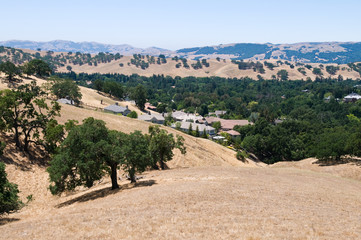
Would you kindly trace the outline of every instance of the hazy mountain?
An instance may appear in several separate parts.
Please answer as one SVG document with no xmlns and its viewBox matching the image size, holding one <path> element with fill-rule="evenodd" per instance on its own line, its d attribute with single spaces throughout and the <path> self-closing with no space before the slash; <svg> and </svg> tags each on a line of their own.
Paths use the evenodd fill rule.
<svg viewBox="0 0 361 240">
<path fill-rule="evenodd" d="M 185 57 L 194 58 L 213 58 L 217 57 L 230 58 L 239 60 L 244 59 L 258 60 L 271 59 L 278 59 L 294 61 L 307 62 L 341 63 L 345 63 L 361 61 L 361 42 L 317 42 L 313 43 L 278 44 L 272 44 L 268 43 L 264 44 L 242 43 L 202 47 L 188 48 L 177 50 L 177 54 Z"/>
<path fill-rule="evenodd" d="M 28 49 L 35 50 L 39 49 L 47 51 L 62 52 L 71 52 L 94 53 L 104 52 L 115 53 L 119 53 L 124 55 L 141 54 L 157 55 L 162 54 L 169 54 L 171 51 L 165 49 L 153 47 L 148 48 L 144 49 L 140 48 L 136 48 L 132 46 L 127 44 L 117 45 L 105 44 L 93 42 L 76 42 L 60 40 L 56 40 L 47 42 L 25 41 L 15 40 L 6 41 L 0 42 L 0 46 L 4 46 L 16 48 Z"/>
<path fill-rule="evenodd" d="M 308 43 L 282 44 L 274 44 L 268 43 L 264 44 L 244 43 L 240 43 L 212 46 L 188 48 L 180 49 L 176 51 L 172 51 L 165 49 L 153 47 L 143 49 L 134 47 L 126 44 L 118 45 L 105 44 L 93 42 L 76 42 L 60 40 L 45 42 L 11 40 L 0 42 L 0 46 L 6 46 L 15 48 L 30 49 L 35 50 L 39 49 L 47 51 L 62 52 L 69 52 L 96 53 L 100 52 L 119 53 L 123 55 L 141 54 L 145 55 L 147 54 L 156 56 L 163 53 L 167 56 L 179 56 L 193 59 L 208 58 L 222 58 L 239 60 L 244 59 L 258 60 L 275 59 L 304 62 L 325 63 L 337 63 L 341 64 L 361 61 L 361 42 L 322 42 Z"/>
</svg>

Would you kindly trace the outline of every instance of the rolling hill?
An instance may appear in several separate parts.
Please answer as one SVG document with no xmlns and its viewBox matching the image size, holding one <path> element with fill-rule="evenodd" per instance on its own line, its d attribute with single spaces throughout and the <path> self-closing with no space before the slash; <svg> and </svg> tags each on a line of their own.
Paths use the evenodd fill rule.
<svg viewBox="0 0 361 240">
<path fill-rule="evenodd" d="M 59 196 L 52 196 L 47 188 L 49 184 L 45 166 L 37 164 L 36 160 L 16 150 L 13 143 L 9 144 L 1 161 L 5 161 L 9 180 L 18 184 L 22 200 L 31 193 L 34 200 L 18 212 L 0 218 L 0 239 L 177 239 L 360 239 L 361 235 L 360 217 L 361 213 L 361 167 L 355 163 L 347 163 L 339 165 L 321 166 L 312 158 L 297 162 L 284 162 L 269 166 L 249 160 L 244 163 L 237 160 L 233 151 L 206 139 L 198 139 L 166 127 L 169 132 L 181 134 L 185 139 L 187 153 L 184 157 L 177 151 L 174 159 L 168 163 L 170 169 L 163 171 L 149 171 L 142 174 L 143 178 L 136 184 L 130 184 L 124 177 L 119 181 L 121 188 L 115 192 L 110 190 L 110 180 L 106 178 L 90 189 L 79 188 L 77 191 Z M 146 132 L 150 123 L 102 112 L 100 100 L 109 105 L 115 101 L 82 86 L 83 102 L 97 111 L 73 106 L 63 105 L 59 121 L 64 122 L 69 119 L 81 120 L 90 116 L 104 120 L 109 128 L 127 132 L 138 130 Z M 7 88 L 6 84 L 0 82 L 0 89 Z M 45 80 L 35 79 L 41 84 Z"/>
<path fill-rule="evenodd" d="M 277 44 L 267 43 L 263 44 L 257 43 L 242 43 L 224 44 L 213 46 L 205 46 L 180 49 L 173 51 L 157 47 L 152 47 L 143 49 L 134 47 L 127 44 L 118 45 L 110 44 L 105 44 L 93 42 L 78 42 L 59 40 L 43 42 L 11 40 L 9 41 L 0 41 L 0 46 L 36 50 L 40 49 L 45 51 L 64 52 L 78 52 L 95 54 L 101 52 L 118 53 L 124 55 L 140 54 L 157 56 L 160 54 L 164 54 L 169 57 L 178 56 L 196 60 L 202 58 L 210 59 L 219 57 L 224 59 L 249 60 L 264 60 L 277 59 L 297 62 L 318 63 L 331 63 L 346 64 L 352 62 L 357 62 L 361 61 L 361 42 L 310 42 L 287 44 Z"/>
<path fill-rule="evenodd" d="M 215 76 L 227 78 L 237 78 L 248 77 L 256 80 L 260 78 L 267 79 L 276 79 L 279 70 L 287 70 L 289 80 L 304 80 L 309 79 L 313 80 L 317 77 L 330 78 L 336 78 L 340 75 L 345 79 L 360 79 L 360 64 L 351 66 L 347 64 L 304 63 L 273 59 L 269 60 L 246 60 L 242 63 L 250 65 L 245 68 L 240 69 L 238 61 L 222 58 L 214 58 L 200 61 L 177 57 L 167 58 L 136 54 L 132 56 L 126 56 L 118 54 L 104 53 L 95 54 L 66 52 L 38 51 L 34 50 L 0 47 L 0 61 L 11 61 L 17 64 L 21 65 L 32 59 L 41 59 L 49 63 L 56 72 L 69 72 L 69 69 L 77 73 L 117 73 L 127 75 L 137 74 L 141 76 L 163 75 L 174 77 L 178 76 L 183 77 L 191 76 L 198 77 L 210 77 Z M 261 64 L 264 72 L 257 70 L 252 64 Z M 334 66 L 337 70 L 331 74 L 326 68 Z M 313 72 L 314 68 L 319 68 L 322 75 L 317 75 Z M 270 63 L 273 64 L 273 68 L 267 67 Z"/>
</svg>

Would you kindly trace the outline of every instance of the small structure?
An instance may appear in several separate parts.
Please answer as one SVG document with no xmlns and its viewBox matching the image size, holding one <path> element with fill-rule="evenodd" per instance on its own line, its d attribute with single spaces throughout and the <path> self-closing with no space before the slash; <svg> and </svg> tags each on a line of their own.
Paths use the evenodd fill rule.
<svg viewBox="0 0 361 240">
<path fill-rule="evenodd" d="M 221 136 L 215 136 L 211 138 L 214 140 L 219 141 L 225 141 L 225 137 Z"/>
<path fill-rule="evenodd" d="M 192 131 L 196 131 L 198 126 L 198 130 L 201 135 L 202 135 L 204 131 L 208 134 L 210 135 L 214 135 L 215 133 L 215 128 L 208 126 L 204 124 L 195 123 L 182 121 L 183 122 L 179 122 L 180 124 L 180 130 L 186 132 L 189 130 L 190 126 L 192 127 Z M 171 126 L 172 128 L 176 128 L 177 123 L 173 123 Z"/>
<path fill-rule="evenodd" d="M 165 119 L 162 115 L 158 114 L 152 114 L 148 113 L 150 114 L 144 114 L 139 116 L 138 119 L 141 120 L 154 123 L 160 124 L 164 124 L 165 120 Z"/>
<path fill-rule="evenodd" d="M 59 103 L 71 105 L 74 105 L 74 101 L 72 100 L 70 100 L 66 98 L 61 98 L 56 101 Z"/>
<path fill-rule="evenodd" d="M 355 93 L 352 93 L 344 97 L 344 101 L 347 102 L 355 102 L 359 100 L 360 98 L 361 100 L 361 96 L 359 94 Z"/>
<path fill-rule="evenodd" d="M 148 102 L 146 103 L 145 104 L 145 109 L 150 109 L 148 110 L 156 111 L 157 107 L 154 106 Z"/>
<path fill-rule="evenodd" d="M 330 102 L 331 98 L 331 95 L 325 98 L 324 99 L 325 102 Z"/>
<path fill-rule="evenodd" d="M 230 135 L 232 139 L 236 139 L 236 138 L 240 137 L 240 133 L 234 130 L 228 130 L 230 131 L 226 131 L 224 132 Z"/>
<path fill-rule="evenodd" d="M 217 118 L 221 117 L 221 116 L 226 114 L 227 112 L 228 111 L 221 110 L 217 110 L 214 112 L 209 112 L 208 116 L 209 114 L 209 116 L 216 115 L 216 117 L 219 117 Z"/>
<path fill-rule="evenodd" d="M 122 114 L 124 116 L 128 115 L 131 111 L 128 108 L 128 106 L 124 107 L 123 106 L 119 106 L 117 102 L 115 104 L 105 107 L 104 110 L 106 112 L 110 112 L 116 114 Z"/>
</svg>

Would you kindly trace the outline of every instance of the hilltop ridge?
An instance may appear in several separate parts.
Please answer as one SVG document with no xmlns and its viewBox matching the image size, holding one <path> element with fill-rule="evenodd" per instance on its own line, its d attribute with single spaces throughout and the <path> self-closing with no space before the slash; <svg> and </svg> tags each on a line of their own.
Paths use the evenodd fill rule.
<svg viewBox="0 0 361 240">
<path fill-rule="evenodd" d="M 101 52 L 118 53 L 124 55 L 140 54 L 156 56 L 160 54 L 164 54 L 168 57 L 178 56 L 196 60 L 203 58 L 209 59 L 218 57 L 227 59 L 246 60 L 267 60 L 274 59 L 310 63 L 334 63 L 343 64 L 361 61 L 361 42 L 304 42 L 288 44 L 258 43 L 242 43 L 222 44 L 211 46 L 203 46 L 188 48 L 182 48 L 174 51 L 157 47 L 141 48 L 134 47 L 128 44 L 106 44 L 94 42 L 77 42 L 61 40 L 57 40 L 45 42 L 14 40 L 8 41 L 0 41 L 0 46 L 5 46 L 9 47 L 35 50 L 40 49 L 45 51 L 64 52 L 73 52 L 90 53 L 92 54 Z"/>
</svg>

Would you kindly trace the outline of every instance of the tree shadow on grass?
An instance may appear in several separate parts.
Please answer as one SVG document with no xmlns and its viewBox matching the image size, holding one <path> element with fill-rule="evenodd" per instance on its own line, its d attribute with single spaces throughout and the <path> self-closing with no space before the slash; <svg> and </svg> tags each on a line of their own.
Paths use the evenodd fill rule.
<svg viewBox="0 0 361 240">
<path fill-rule="evenodd" d="M 32 169 L 31 165 L 36 165 L 40 166 L 45 167 L 47 166 L 49 161 L 50 161 L 50 157 L 43 147 L 31 145 L 28 152 L 23 151 L 16 147 L 15 142 L 12 135 L 0 134 L 0 139 L 6 143 L 6 147 L 5 147 L 3 155 L 0 156 L 0 161 L 9 164 L 14 165 L 19 168 L 23 171 L 28 171 Z"/>
<path fill-rule="evenodd" d="M 156 184 L 155 180 L 148 180 L 146 181 L 141 181 L 134 183 L 130 183 L 122 185 L 121 185 L 119 189 L 116 189 L 112 190 L 112 189 L 108 187 L 97 190 L 87 193 L 73 199 L 66 201 L 55 206 L 56 208 L 60 208 L 71 205 L 78 202 L 85 202 L 101 198 L 118 193 L 124 190 L 131 189 L 137 187 L 144 187 L 151 186 L 155 184 Z"/>
<path fill-rule="evenodd" d="M 13 222 L 19 221 L 21 219 L 17 218 L 0 218 L 0 226 Z"/>
<path fill-rule="evenodd" d="M 325 160 L 320 160 L 320 159 L 314 162 L 313 163 L 313 164 L 317 164 L 322 167 L 323 166 L 334 166 L 343 164 L 347 164 L 349 163 L 353 165 L 355 165 L 361 167 L 361 160 L 360 158 L 344 157 L 339 160 L 329 160 L 331 159 Z"/>
</svg>

